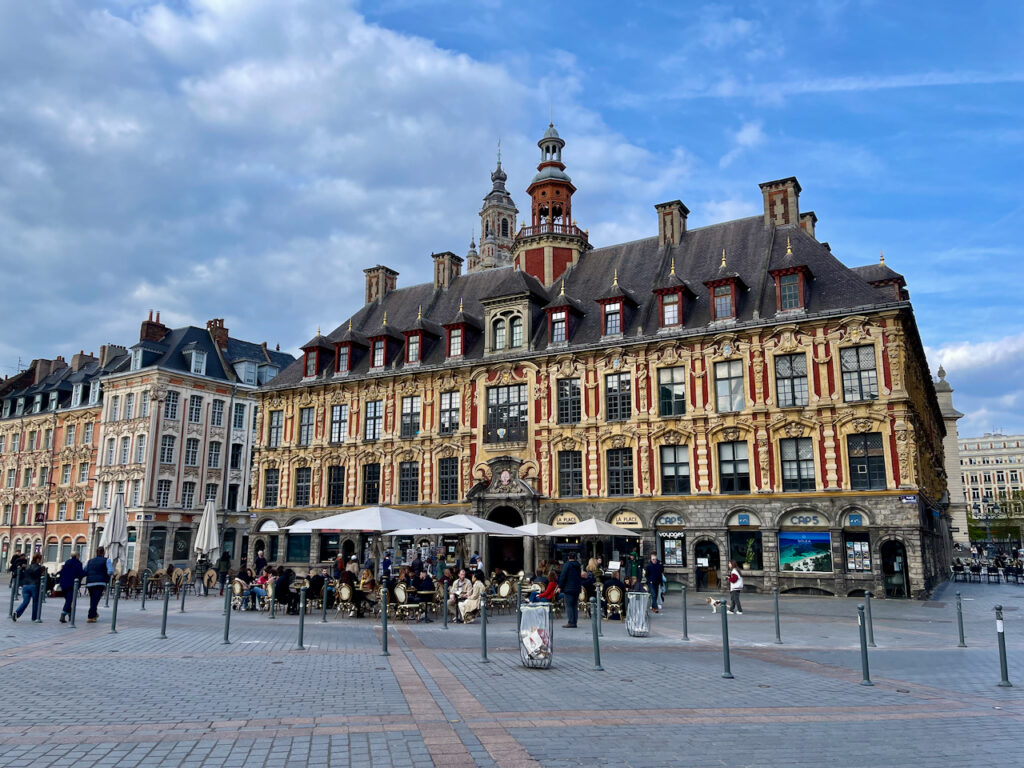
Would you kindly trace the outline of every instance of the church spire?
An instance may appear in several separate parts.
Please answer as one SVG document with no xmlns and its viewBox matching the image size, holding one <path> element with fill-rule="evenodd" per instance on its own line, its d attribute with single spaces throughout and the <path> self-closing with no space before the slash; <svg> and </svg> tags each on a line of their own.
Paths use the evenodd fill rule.
<svg viewBox="0 0 1024 768">
<path fill-rule="evenodd" d="M 483 206 L 479 213 L 481 220 L 479 257 L 471 260 L 467 257 L 467 271 L 472 272 L 482 269 L 506 266 L 511 263 L 511 249 L 516 230 L 516 218 L 518 211 L 506 188 L 507 175 L 501 165 L 501 143 L 499 138 L 497 145 L 497 156 L 496 167 L 491 173 L 492 189 L 484 198 Z"/>
</svg>

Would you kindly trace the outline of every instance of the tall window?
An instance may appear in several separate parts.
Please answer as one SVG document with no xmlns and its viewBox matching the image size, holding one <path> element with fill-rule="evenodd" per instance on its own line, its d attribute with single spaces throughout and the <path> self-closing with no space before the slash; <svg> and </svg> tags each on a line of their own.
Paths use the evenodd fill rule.
<svg viewBox="0 0 1024 768">
<path fill-rule="evenodd" d="M 685 494 L 690 492 L 690 474 L 688 445 L 665 445 L 660 447 L 662 490 L 664 495 Z"/>
<path fill-rule="evenodd" d="M 796 274 L 783 275 L 779 278 L 780 304 L 780 309 L 785 310 L 796 309 L 802 306 L 802 298 L 800 295 L 800 277 L 797 273 Z"/>
<path fill-rule="evenodd" d="M 83 462 L 79 464 L 78 483 L 86 483 L 88 480 L 89 462 Z"/>
<path fill-rule="evenodd" d="M 243 403 L 235 403 L 233 407 L 233 420 L 232 427 L 235 429 L 244 429 L 246 421 L 246 405 Z"/>
<path fill-rule="evenodd" d="M 343 345 L 338 347 L 337 354 L 337 372 L 342 373 L 349 371 L 350 357 L 350 350 L 348 345 Z"/>
<path fill-rule="evenodd" d="M 234 443 L 231 445 L 229 462 L 230 469 L 236 470 L 242 468 L 243 458 L 243 445 L 240 443 Z"/>
<path fill-rule="evenodd" d="M 301 446 L 307 446 L 312 443 L 314 428 L 315 409 L 311 407 L 300 409 L 299 438 L 297 443 Z"/>
<path fill-rule="evenodd" d="M 553 311 L 551 318 L 551 343 L 567 342 L 567 312 L 564 310 Z"/>
<path fill-rule="evenodd" d="M 519 317 L 513 317 L 510 321 L 510 347 L 515 348 L 521 347 L 523 343 L 523 320 Z"/>
<path fill-rule="evenodd" d="M 306 352 L 304 378 L 310 378 L 316 376 L 317 361 L 316 356 L 317 354 L 315 350 L 310 350 Z"/>
<path fill-rule="evenodd" d="M 582 451 L 558 451 L 559 495 L 563 497 L 578 497 L 583 495 L 583 484 Z"/>
<path fill-rule="evenodd" d="M 528 402 L 525 383 L 505 386 L 491 387 L 487 389 L 487 422 L 485 442 L 515 442 L 525 440 L 527 432 Z"/>
<path fill-rule="evenodd" d="M 192 481 L 186 481 L 182 483 L 181 490 L 181 504 L 183 509 L 193 509 L 195 505 L 195 493 L 196 483 Z"/>
<path fill-rule="evenodd" d="M 732 412 L 744 410 L 743 365 L 739 359 L 715 363 L 716 393 L 716 407 L 718 412 Z"/>
<path fill-rule="evenodd" d="M 558 379 L 557 384 L 557 423 L 562 424 L 572 424 L 579 423 L 581 419 L 581 396 L 580 381 L 577 377 L 569 379 Z"/>
<path fill-rule="evenodd" d="M 187 466 L 198 466 L 198 454 L 200 442 L 198 438 L 187 438 L 185 445 L 184 464 Z"/>
<path fill-rule="evenodd" d="M 188 421 L 191 423 L 199 423 L 201 419 L 202 403 L 202 397 L 198 395 L 193 395 L 189 397 L 188 416 Z"/>
<path fill-rule="evenodd" d="M 714 299 L 715 319 L 717 320 L 734 317 L 732 291 L 732 287 L 728 284 L 714 287 Z"/>
<path fill-rule="evenodd" d="M 343 466 L 336 466 L 328 467 L 328 495 L 327 502 L 328 506 L 342 506 L 344 503 L 345 489 L 345 471 Z"/>
<path fill-rule="evenodd" d="M 808 405 L 808 388 L 806 355 L 802 354 L 781 355 L 775 357 L 775 369 L 778 403 L 780 407 L 802 407 Z"/>
<path fill-rule="evenodd" d="M 366 402 L 366 414 L 364 435 L 364 439 L 370 441 L 380 439 L 382 434 L 383 418 L 383 401 L 380 400 Z"/>
<path fill-rule="evenodd" d="M 459 458 L 441 458 L 438 463 L 438 477 L 439 503 L 448 504 L 457 502 L 459 495 L 459 481 L 458 477 L 459 463 Z"/>
<path fill-rule="evenodd" d="M 348 428 L 348 405 L 333 405 L 331 409 L 331 424 L 330 441 L 333 443 L 341 443 L 346 439 Z"/>
<path fill-rule="evenodd" d="M 176 438 L 172 435 L 164 435 L 161 439 L 160 462 L 166 464 L 170 464 L 174 462 L 174 456 L 175 442 Z"/>
<path fill-rule="evenodd" d="M 610 335 L 622 333 L 621 318 L 621 302 L 613 302 L 604 305 L 604 335 Z"/>
<path fill-rule="evenodd" d="M 463 347 L 462 328 L 455 328 L 450 330 L 449 335 L 449 346 L 448 357 L 457 357 L 463 355 Z"/>
<path fill-rule="evenodd" d="M 107 441 L 104 465 L 109 466 L 114 465 L 115 445 L 115 439 L 110 437 Z"/>
<path fill-rule="evenodd" d="M 671 368 L 662 368 L 658 370 L 659 395 L 659 414 L 663 417 L 677 416 L 685 414 L 686 409 L 685 386 L 687 369 L 683 367 L 675 367 Z"/>
<path fill-rule="evenodd" d="M 61 472 L 61 484 L 65 485 L 70 484 L 71 478 L 71 464 L 63 464 Z"/>
<path fill-rule="evenodd" d="M 633 457 L 632 448 L 608 449 L 607 456 L 608 491 L 609 496 L 628 495 L 633 494 Z"/>
<path fill-rule="evenodd" d="M 139 506 L 141 494 L 141 480 L 137 479 L 132 480 L 131 489 L 131 497 L 130 506 L 135 507 Z"/>
<path fill-rule="evenodd" d="M 204 502 L 214 502 L 216 503 L 218 495 L 218 485 L 215 483 L 208 483 L 205 487 L 205 491 Z"/>
<path fill-rule="evenodd" d="M 625 420 L 631 417 L 631 377 L 628 373 L 606 375 L 606 417 L 608 421 Z"/>
<path fill-rule="evenodd" d="M 158 481 L 157 486 L 157 492 L 156 496 L 157 506 L 161 508 L 168 508 L 170 503 L 171 480 L 163 479 Z"/>
<path fill-rule="evenodd" d="M 140 400 L 140 418 L 149 418 L 149 391 L 147 390 L 141 393 Z"/>
<path fill-rule="evenodd" d="M 271 448 L 279 447 L 281 444 L 283 428 L 283 411 L 278 410 L 269 412 L 269 420 L 268 443 Z"/>
<path fill-rule="evenodd" d="M 146 434 L 141 434 L 136 436 L 136 448 L 135 463 L 144 463 L 145 461 Z"/>
<path fill-rule="evenodd" d="M 849 459 L 849 470 L 852 490 L 884 490 L 887 485 L 886 480 L 884 455 L 882 437 L 881 433 L 869 433 L 865 434 L 848 435 L 847 444 Z"/>
<path fill-rule="evenodd" d="M 844 401 L 848 402 L 868 400 L 874 400 L 878 398 L 878 389 L 874 347 L 870 345 L 841 349 L 840 353 L 843 381 Z"/>
<path fill-rule="evenodd" d="M 507 344 L 506 332 L 506 320 L 499 318 L 493 324 L 493 348 L 496 350 L 501 350 L 505 348 Z"/>
<path fill-rule="evenodd" d="M 111 402 L 109 412 L 109 419 L 112 421 L 116 421 L 119 419 L 120 395 L 115 395 L 111 398 Z"/>
<path fill-rule="evenodd" d="M 406 352 L 406 363 L 418 363 L 420 360 L 420 336 L 417 332 L 407 337 Z"/>
<path fill-rule="evenodd" d="M 746 442 L 740 441 L 724 442 L 718 444 L 720 487 L 721 493 L 745 493 L 750 491 L 748 448 Z"/>
<path fill-rule="evenodd" d="M 295 487 L 294 502 L 297 507 L 304 506 L 308 506 L 310 502 L 311 482 L 311 467 L 298 467 L 295 472 Z"/>
<path fill-rule="evenodd" d="M 74 446 L 76 441 L 76 433 L 77 425 L 68 425 L 65 431 L 65 440 L 64 442 L 65 446 Z M 0 453 L 3 449 L 3 445 L 2 438 L 0 438 Z"/>
<path fill-rule="evenodd" d="M 121 464 L 129 464 L 130 454 L 131 438 L 126 436 L 121 439 L 119 462 Z"/>
<path fill-rule="evenodd" d="M 191 373 L 199 375 L 205 375 L 206 371 L 206 351 L 197 350 L 192 353 L 192 360 Z"/>
<path fill-rule="evenodd" d="M 270 508 L 276 507 L 278 503 L 279 485 L 279 474 L 280 470 L 276 468 L 269 468 L 264 471 L 264 490 L 263 507 Z"/>
<path fill-rule="evenodd" d="M 780 440 L 780 446 L 782 477 L 782 490 L 788 492 L 811 491 L 815 490 L 814 461 L 812 440 L 808 438 L 788 438 Z"/>
<path fill-rule="evenodd" d="M 91 421 L 85 425 L 83 432 L 83 445 L 91 445 L 93 441 L 94 429 L 94 425 Z"/>
<path fill-rule="evenodd" d="M 415 437 L 419 433 L 421 398 L 418 396 L 402 397 L 401 430 L 401 437 L 406 438 Z"/>
<path fill-rule="evenodd" d="M 170 420 L 176 420 L 178 417 L 179 393 L 175 391 L 168 391 L 165 396 L 164 409 L 164 418 Z"/>
<path fill-rule="evenodd" d="M 124 417 L 126 420 L 130 420 L 134 418 L 135 394 L 133 393 L 128 393 L 125 397 Z"/>
<path fill-rule="evenodd" d="M 419 467 L 418 462 L 401 462 L 399 466 L 399 504 L 414 504 L 418 502 Z"/>
<path fill-rule="evenodd" d="M 379 503 L 380 497 L 380 463 L 368 463 L 363 466 L 363 504 L 368 505 L 375 505 Z"/>
<path fill-rule="evenodd" d="M 379 339 L 372 342 L 372 367 L 378 368 L 383 366 L 385 363 L 385 353 L 386 341 L 382 339 Z"/>
<path fill-rule="evenodd" d="M 209 443 L 207 467 L 215 469 L 220 467 L 221 457 L 221 450 L 222 444 L 218 441 L 212 441 Z"/>
<path fill-rule="evenodd" d="M 679 299 L 679 294 L 676 292 L 662 294 L 661 300 L 662 316 L 662 326 L 666 327 L 680 324 Z"/>
<path fill-rule="evenodd" d="M 443 392 L 440 397 L 439 430 L 440 434 L 449 434 L 455 432 L 458 428 L 460 412 L 460 393 L 457 391 Z"/>
</svg>

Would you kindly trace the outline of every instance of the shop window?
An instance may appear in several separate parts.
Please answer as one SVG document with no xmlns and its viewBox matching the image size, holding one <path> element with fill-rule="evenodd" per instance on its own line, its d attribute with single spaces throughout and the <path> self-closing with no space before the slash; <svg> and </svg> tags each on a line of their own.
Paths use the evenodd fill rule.
<svg viewBox="0 0 1024 768">
<path fill-rule="evenodd" d="M 744 531 L 730 530 L 729 535 L 729 559 L 744 564 L 744 570 L 763 570 L 762 533 L 758 530 Z"/>
<path fill-rule="evenodd" d="M 870 537 L 868 532 L 844 532 L 844 548 L 846 560 L 846 570 L 850 572 L 868 572 L 872 571 L 870 543 Z"/>
<path fill-rule="evenodd" d="M 303 534 L 293 534 L 289 533 L 287 536 L 287 541 L 286 560 L 289 562 L 308 563 L 310 554 L 311 535 L 307 533 Z"/>
</svg>

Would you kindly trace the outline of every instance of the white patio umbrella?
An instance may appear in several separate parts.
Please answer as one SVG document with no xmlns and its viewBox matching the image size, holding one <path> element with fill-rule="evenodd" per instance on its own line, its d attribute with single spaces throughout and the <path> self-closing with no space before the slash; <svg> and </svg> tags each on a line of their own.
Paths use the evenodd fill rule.
<svg viewBox="0 0 1024 768">
<path fill-rule="evenodd" d="M 358 531 L 382 533 L 404 528 L 432 528 L 438 523 L 436 519 L 396 509 L 385 507 L 375 506 L 359 510 L 324 517 L 301 523 L 296 526 L 286 526 L 285 530 L 297 530 L 300 526 L 302 531 L 317 530 Z M 459 527 L 455 524 L 446 527 Z"/>
<path fill-rule="evenodd" d="M 115 495 L 113 506 L 108 515 L 100 543 L 104 548 L 106 556 L 114 563 L 116 568 L 117 562 L 125 552 L 128 542 L 127 519 L 124 502 L 123 495 L 119 493 Z"/>
<path fill-rule="evenodd" d="M 516 527 L 516 530 L 520 531 L 523 535 L 536 538 L 537 537 L 555 535 L 562 529 L 542 523 L 537 522 L 530 523 Z"/>
<path fill-rule="evenodd" d="M 630 529 L 624 528 L 595 518 L 591 518 L 569 526 L 557 529 L 557 533 L 553 534 L 559 537 L 611 536 L 639 538 L 640 534 Z"/>
<path fill-rule="evenodd" d="M 515 528 L 471 515 L 459 514 L 443 518 L 437 522 L 444 524 L 449 524 L 454 527 L 463 527 L 469 529 L 472 533 L 513 537 L 523 537 L 523 532 Z"/>
<path fill-rule="evenodd" d="M 388 532 L 387 535 L 391 536 L 414 537 L 430 535 L 456 535 L 477 533 L 476 531 L 467 528 L 445 527 L 438 526 L 434 527 L 408 528 Z"/>
<path fill-rule="evenodd" d="M 212 555 L 221 547 L 217 527 L 215 504 L 214 500 L 208 500 L 205 505 L 199 526 L 193 549 L 200 555 L 200 559 L 212 559 Z"/>
</svg>

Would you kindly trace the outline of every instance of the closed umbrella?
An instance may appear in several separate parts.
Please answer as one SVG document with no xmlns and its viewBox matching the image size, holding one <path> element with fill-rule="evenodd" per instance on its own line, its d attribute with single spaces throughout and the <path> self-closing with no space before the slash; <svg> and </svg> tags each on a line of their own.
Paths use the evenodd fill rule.
<svg viewBox="0 0 1024 768">
<path fill-rule="evenodd" d="M 108 514 L 106 524 L 99 544 L 104 547 L 105 553 L 115 565 L 125 552 L 128 542 L 127 519 L 124 502 L 123 494 L 117 493 L 115 497 L 112 509 Z"/>
<path fill-rule="evenodd" d="M 201 560 L 211 560 L 216 551 L 220 548 L 220 541 L 217 526 L 216 514 L 214 501 L 208 500 L 205 505 L 193 549 L 199 554 Z"/>
</svg>

